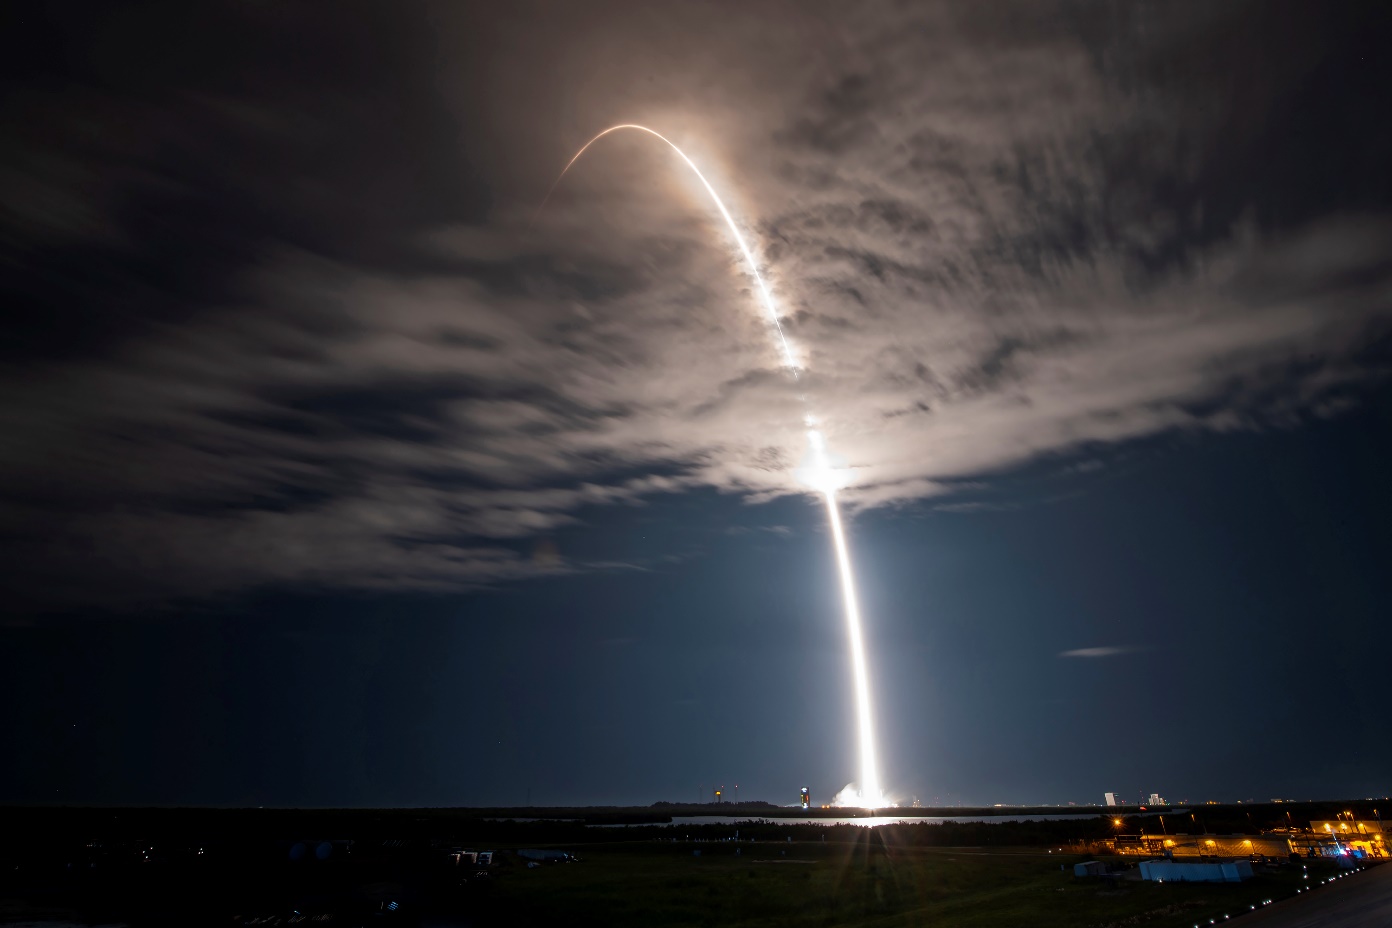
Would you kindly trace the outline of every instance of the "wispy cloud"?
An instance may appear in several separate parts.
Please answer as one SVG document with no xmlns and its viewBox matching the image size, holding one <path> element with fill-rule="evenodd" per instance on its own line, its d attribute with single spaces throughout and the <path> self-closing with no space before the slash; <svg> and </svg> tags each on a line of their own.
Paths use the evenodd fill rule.
<svg viewBox="0 0 1392 928">
<path fill-rule="evenodd" d="M 1058 656 L 1062 658 L 1101 658 L 1112 657 L 1134 652 L 1136 648 L 1124 646 L 1101 646 L 1062 651 Z"/>
<path fill-rule="evenodd" d="M 97 88 L 85 108 L 115 116 L 101 136 L 113 163 L 143 165 L 136 185 L 95 156 L 33 184 L 63 227 L 34 227 L 12 272 L 82 283 L 91 277 L 40 260 L 56 237 L 122 246 L 106 264 L 185 253 L 122 217 L 204 217 L 206 189 L 247 191 L 227 213 L 243 217 L 245 201 L 281 205 L 295 214 L 264 229 L 183 230 L 218 255 L 254 255 L 243 267 L 216 266 L 199 288 L 183 266 L 107 305 L 78 294 L 103 321 L 163 299 L 179 324 L 136 325 L 97 349 L 52 351 L 0 371 L 0 488 L 12 576 L 86 597 L 207 594 L 271 583 L 434 589 L 617 566 L 520 555 L 532 540 L 581 524 L 598 507 L 639 505 L 655 494 L 711 487 L 756 501 L 799 492 L 804 396 L 854 478 L 845 498 L 863 508 L 945 497 L 966 478 L 1086 448 L 1076 474 L 1096 466 L 1095 448 L 1171 430 L 1235 430 L 1289 425 L 1344 409 L 1382 370 L 1366 346 L 1392 330 L 1386 215 L 1259 207 L 1295 184 L 1246 189 L 1230 165 L 1191 154 L 1262 146 L 1199 114 L 1222 111 L 1221 86 L 1176 86 L 1145 63 L 1210 35 L 1205 4 L 1158 24 L 1120 18 L 1106 37 L 1080 37 L 1061 14 L 1003 18 L 954 4 L 867 4 L 852 23 L 824 30 L 806 16 L 789 43 L 769 43 L 755 22 L 703 34 L 708 14 L 681 7 L 670 35 L 645 36 L 642 18 L 518 17 L 528 35 L 477 38 L 567 62 L 587 88 L 561 126 L 533 118 L 555 72 L 522 55 L 431 54 L 496 72 L 374 88 L 413 101 L 391 119 L 417 119 L 408 151 L 366 150 L 356 171 L 354 133 L 371 124 L 327 77 L 326 98 L 228 100 L 225 80 L 163 102 L 203 139 L 250 139 L 276 153 L 228 178 L 225 156 L 142 131 L 162 104 Z M 616 114 L 658 122 L 707 167 L 760 247 L 790 335 L 808 371 L 789 384 L 737 257 L 677 161 L 640 140 L 611 138 L 590 153 L 535 225 L 531 207 L 572 144 Z M 462 136 L 497 201 L 488 220 L 436 200 L 459 168 L 448 145 Z M 454 101 L 433 101 L 431 87 L 509 87 L 509 103 L 462 134 Z M 603 51 L 625 43 L 664 58 L 641 87 Z M 342 181 L 282 173 L 304 138 L 308 165 L 334 147 Z M 88 151 L 86 123 L 52 132 L 64 152 Z M 987 511 L 1000 505 L 952 498 L 943 512 Z M 440 26 L 429 39 L 447 44 L 477 31 Z M 420 156 L 420 137 L 440 146 L 439 165 Z M 1088 647 L 1063 656 L 1104 658 L 1122 651 Z M 22 163 L 56 164 L 38 144 Z M 281 230 L 310 229 L 292 248 Z"/>
<path fill-rule="evenodd" d="M 762 533 L 772 534 L 781 537 L 789 537 L 794 533 L 790 526 L 773 524 L 775 525 L 734 525 L 725 529 L 725 534 L 733 536 L 741 536 Z"/>
</svg>

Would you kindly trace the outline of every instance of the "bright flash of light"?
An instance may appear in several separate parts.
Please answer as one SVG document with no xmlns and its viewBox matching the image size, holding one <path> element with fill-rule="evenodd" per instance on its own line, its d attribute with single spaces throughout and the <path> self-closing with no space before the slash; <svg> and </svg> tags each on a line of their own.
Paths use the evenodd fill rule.
<svg viewBox="0 0 1392 928">
<path fill-rule="evenodd" d="M 860 761 L 860 782 L 843 790 L 838 796 L 838 804 L 870 808 L 886 807 L 889 803 L 881 788 L 875 744 L 869 684 L 869 675 L 855 581 L 837 495 L 847 471 L 831 467 L 825 440 L 810 413 L 807 419 L 811 466 L 803 470 L 804 481 L 823 495 L 831 529 L 851 653 L 856 707 Z M 670 147 L 696 176 L 718 210 L 757 284 L 760 300 L 772 324 L 783 363 L 793 377 L 798 378 L 799 366 L 784 332 L 773 296 L 761 273 L 753 252 L 723 201 L 705 176 L 687 154 L 668 138 L 650 128 L 635 124 L 620 124 L 603 130 L 584 144 L 563 168 L 538 209 L 539 214 L 571 167 L 599 140 L 620 130 L 633 130 L 655 137 Z"/>
<path fill-rule="evenodd" d="M 836 466 L 828 451 L 825 438 L 817 428 L 807 428 L 808 451 L 803 463 L 796 472 L 796 476 L 803 485 L 820 493 L 832 492 L 843 488 L 849 483 L 850 469 Z"/>
</svg>

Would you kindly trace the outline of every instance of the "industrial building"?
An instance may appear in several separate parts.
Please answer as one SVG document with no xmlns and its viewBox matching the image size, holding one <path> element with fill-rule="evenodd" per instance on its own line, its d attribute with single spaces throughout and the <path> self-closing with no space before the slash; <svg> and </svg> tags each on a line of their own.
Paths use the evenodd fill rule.
<svg viewBox="0 0 1392 928">
<path fill-rule="evenodd" d="M 1114 807 L 1139 804 L 1128 802 L 1119 792 L 1104 792 L 1105 806 Z M 1140 800 L 1140 804 L 1147 804 L 1151 806 L 1158 806 L 1169 805 L 1169 802 L 1162 797 L 1158 793 L 1152 792 L 1149 796 L 1148 800 L 1144 799 Z"/>
<path fill-rule="evenodd" d="M 1276 857 L 1287 858 L 1292 852 L 1288 836 L 1274 834 L 1254 835 L 1161 835 L 1146 835 L 1118 836 L 1112 844 L 1116 853 L 1131 856 L 1162 856 L 1175 859 Z"/>
<path fill-rule="evenodd" d="M 1110 842 L 1114 853 L 1128 856 L 1163 857 L 1168 859 L 1203 858 L 1249 859 L 1254 858 L 1286 858 L 1293 854 L 1304 857 L 1332 857 L 1345 856 L 1379 858 L 1387 857 L 1389 852 L 1381 822 L 1345 820 L 1312 822 L 1309 829 L 1274 830 L 1257 835 L 1234 834 L 1224 835 L 1157 834 L 1119 835 Z"/>
<path fill-rule="evenodd" d="M 1327 847 L 1331 843 L 1337 847 L 1345 847 L 1354 852 L 1359 856 L 1374 857 L 1389 857 L 1389 850 L 1380 820 L 1375 821 L 1355 820 L 1351 817 L 1334 821 L 1311 821 L 1311 833 L 1316 836 L 1323 835 L 1325 840 L 1320 846 Z"/>
</svg>

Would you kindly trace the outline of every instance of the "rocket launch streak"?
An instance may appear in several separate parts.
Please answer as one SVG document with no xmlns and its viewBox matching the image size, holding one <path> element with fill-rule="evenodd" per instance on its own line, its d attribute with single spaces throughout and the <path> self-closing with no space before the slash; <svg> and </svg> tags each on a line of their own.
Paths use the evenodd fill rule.
<svg viewBox="0 0 1392 928">
<path fill-rule="evenodd" d="M 859 736 L 860 774 L 855 805 L 874 808 L 887 804 L 880 784 L 869 685 L 869 674 L 854 576 L 837 496 L 836 474 L 829 463 L 825 441 L 819 430 L 808 427 L 814 469 L 809 481 L 823 494 L 832 536 L 851 654 Z M 793 377 L 798 378 L 799 368 L 782 326 L 774 300 L 751 249 L 721 198 L 693 161 L 672 141 L 654 130 L 638 124 L 620 124 L 598 133 L 576 152 L 560 173 L 538 209 L 539 213 L 568 171 L 592 145 L 609 134 L 623 130 L 639 131 L 659 139 L 673 150 L 697 177 L 718 210 L 757 284 L 761 301 L 773 326 L 783 363 Z M 809 415 L 808 426 L 814 422 Z"/>
<path fill-rule="evenodd" d="M 757 283 L 762 302 L 776 332 L 784 364 L 796 379 L 799 369 L 783 330 L 776 307 L 769 289 L 759 270 L 757 261 L 729 211 L 710 183 L 691 159 L 676 145 L 660 133 L 644 126 L 632 124 L 621 124 L 607 129 L 596 135 L 577 151 L 558 176 L 538 210 L 542 209 L 568 171 L 588 149 L 600 139 L 614 132 L 627 129 L 641 131 L 659 139 L 671 148 L 693 172 L 703 186 L 718 209 Z"/>
</svg>

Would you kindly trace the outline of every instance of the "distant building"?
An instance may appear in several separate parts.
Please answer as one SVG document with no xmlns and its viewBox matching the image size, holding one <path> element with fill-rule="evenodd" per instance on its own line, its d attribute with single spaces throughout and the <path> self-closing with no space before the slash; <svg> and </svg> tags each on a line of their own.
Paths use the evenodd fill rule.
<svg viewBox="0 0 1392 928">
<path fill-rule="evenodd" d="M 1159 806 L 1168 805 L 1167 801 L 1157 793 L 1151 793 L 1149 797 L 1148 804 L 1152 806 Z"/>
<path fill-rule="evenodd" d="M 1107 806 L 1114 807 L 1123 804 L 1119 801 L 1117 793 L 1112 792 L 1106 792 L 1104 794 Z"/>
<path fill-rule="evenodd" d="M 803 787 L 800 791 L 800 800 L 802 809 L 807 810 L 811 808 L 809 787 Z"/>
<path fill-rule="evenodd" d="M 494 852 L 490 850 L 481 851 L 469 850 L 453 850 L 449 855 L 457 865 L 469 867 L 491 867 L 493 863 Z"/>
</svg>

